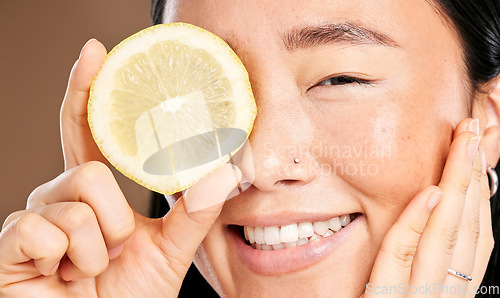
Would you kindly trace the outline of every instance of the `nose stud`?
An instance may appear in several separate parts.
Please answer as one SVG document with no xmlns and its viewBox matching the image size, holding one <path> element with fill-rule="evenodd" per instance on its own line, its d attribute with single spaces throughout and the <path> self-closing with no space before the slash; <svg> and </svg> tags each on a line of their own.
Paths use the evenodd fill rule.
<svg viewBox="0 0 500 298">
<path fill-rule="evenodd" d="M 297 158 L 295 158 L 294 161 L 295 164 L 297 164 L 301 161 Z"/>
</svg>

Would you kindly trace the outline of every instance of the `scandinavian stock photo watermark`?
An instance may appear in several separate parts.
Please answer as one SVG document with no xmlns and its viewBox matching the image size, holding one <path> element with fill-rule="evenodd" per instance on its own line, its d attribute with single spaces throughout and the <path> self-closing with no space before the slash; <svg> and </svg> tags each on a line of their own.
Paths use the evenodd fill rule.
<svg viewBox="0 0 500 298">
<path fill-rule="evenodd" d="M 379 174 L 380 170 L 379 166 L 386 160 L 392 158 L 392 148 L 388 146 L 384 147 L 371 146 L 367 144 L 360 146 L 336 145 L 330 145 L 321 141 L 317 144 L 305 146 L 275 146 L 269 142 L 264 144 L 264 150 L 266 158 L 264 158 L 264 170 L 271 171 L 275 171 L 278 176 L 288 176 L 292 177 L 297 170 L 297 163 L 285 162 L 282 160 L 289 161 L 299 160 L 302 165 L 302 171 L 306 171 L 306 174 L 312 174 L 326 176 L 334 175 L 343 176 L 375 176 Z"/>
<path fill-rule="evenodd" d="M 385 167 L 393 155 L 391 146 L 383 147 L 366 144 L 359 146 L 337 145 L 330 145 L 321 141 L 315 144 L 299 146 L 278 146 L 274 143 L 268 142 L 263 144 L 263 150 L 257 150 L 263 155 L 255 156 L 249 141 L 247 140 L 242 147 L 228 162 L 241 169 L 242 180 L 234 190 L 227 196 L 226 201 L 239 195 L 251 186 L 257 177 L 273 177 L 272 179 L 288 180 L 293 179 L 308 179 L 312 177 L 330 178 L 334 176 L 345 177 L 374 177 L 380 174 L 380 166 Z M 197 210 L 206 208 L 212 205 L 208 202 L 199 202 L 200 206 Z M 183 190 L 183 195 L 186 201 L 190 201 L 190 196 L 186 195 L 187 190 Z M 208 189 L 206 193 L 212 193 Z M 183 176 L 178 174 L 178 178 Z"/>
<path fill-rule="evenodd" d="M 453 285 L 445 285 L 441 283 L 433 283 L 415 286 L 404 283 L 400 283 L 395 285 L 377 285 L 370 283 L 366 283 L 366 294 L 387 295 L 434 295 L 438 294 L 443 295 L 467 295 L 471 294 L 496 295 L 500 295 L 500 286 L 483 286 L 469 287 L 466 285 L 462 285 L 458 283 Z"/>
</svg>

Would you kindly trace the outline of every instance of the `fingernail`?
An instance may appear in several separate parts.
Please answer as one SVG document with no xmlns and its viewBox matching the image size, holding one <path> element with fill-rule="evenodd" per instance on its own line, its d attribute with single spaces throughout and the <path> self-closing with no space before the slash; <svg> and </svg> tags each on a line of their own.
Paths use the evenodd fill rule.
<svg viewBox="0 0 500 298">
<path fill-rule="evenodd" d="M 486 174 L 487 169 L 487 165 L 486 160 L 485 151 L 483 146 L 482 145 L 479 149 L 481 159 L 482 173 L 485 174 Z"/>
<path fill-rule="evenodd" d="M 479 142 L 481 138 L 480 136 L 476 136 L 476 137 L 471 138 L 468 145 L 468 156 L 471 162 L 473 162 L 478 149 L 479 143 Z"/>
<path fill-rule="evenodd" d="M 52 275 L 56 273 L 60 264 L 60 261 L 50 270 L 49 275 Z"/>
<path fill-rule="evenodd" d="M 427 203 L 427 205 L 428 209 L 432 211 L 439 202 L 441 200 L 443 193 L 440 191 L 435 191 L 430 197 Z"/>
<path fill-rule="evenodd" d="M 469 123 L 468 127 L 468 131 L 470 131 L 476 134 L 477 135 L 479 135 L 479 119 L 475 118 Z"/>
<path fill-rule="evenodd" d="M 92 38 L 88 40 L 82 48 L 79 55 L 79 59 L 78 60 L 80 59 L 82 54 L 84 50 L 91 41 L 96 40 L 95 38 Z"/>
<path fill-rule="evenodd" d="M 235 187 L 237 187 L 239 180 L 241 182 L 242 174 L 238 167 L 231 164 L 226 164 L 200 181 L 192 187 L 183 192 L 184 201 L 186 205 L 187 212 L 190 213 L 209 208 L 220 204 L 227 200 L 228 196 Z"/>
<path fill-rule="evenodd" d="M 114 259 L 118 257 L 121 253 L 122 252 L 124 247 L 124 243 L 121 244 L 109 250 L 108 249 L 108 253 L 109 259 Z"/>
</svg>

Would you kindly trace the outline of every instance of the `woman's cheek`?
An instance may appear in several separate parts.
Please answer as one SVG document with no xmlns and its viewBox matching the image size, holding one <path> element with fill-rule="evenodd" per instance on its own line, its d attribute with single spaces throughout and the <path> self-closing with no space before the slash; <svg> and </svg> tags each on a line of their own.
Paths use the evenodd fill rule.
<svg viewBox="0 0 500 298">
<path fill-rule="evenodd" d="M 449 143 L 449 138 L 444 136 L 452 135 L 448 124 L 442 121 L 437 121 L 437 117 L 429 114 L 429 110 L 407 109 L 394 102 L 392 105 L 378 106 L 367 105 L 363 108 L 357 110 L 358 116 L 345 114 L 342 121 L 349 130 L 341 133 L 332 128 L 328 136 L 336 136 L 328 141 L 329 149 L 323 150 L 330 153 L 318 162 L 321 166 L 323 174 L 330 172 L 330 179 L 341 179 L 351 185 L 354 191 L 368 198 L 379 206 L 396 205 L 406 205 L 411 198 L 420 190 L 428 185 L 437 184 L 443 167 Z M 336 146 L 336 151 L 330 148 Z"/>
</svg>

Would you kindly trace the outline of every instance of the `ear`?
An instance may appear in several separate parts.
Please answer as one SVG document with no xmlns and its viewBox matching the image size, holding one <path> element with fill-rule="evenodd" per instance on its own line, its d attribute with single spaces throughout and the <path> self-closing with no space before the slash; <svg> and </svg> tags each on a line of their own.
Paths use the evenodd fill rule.
<svg viewBox="0 0 500 298">
<path fill-rule="evenodd" d="M 473 102 L 472 111 L 472 117 L 480 119 L 480 127 L 482 136 L 481 145 L 484 146 L 487 162 L 491 166 L 495 168 L 500 157 L 500 75 L 483 86 L 487 92 L 477 92 Z"/>
</svg>

